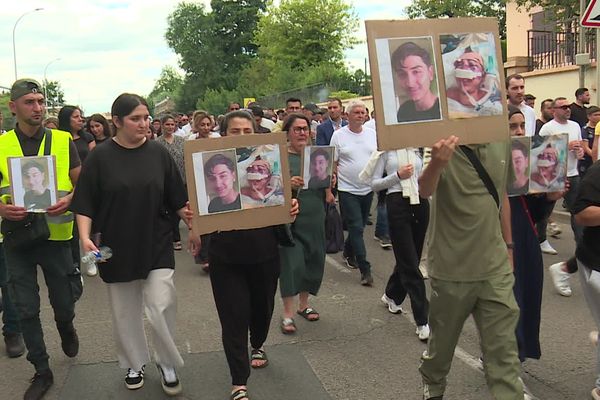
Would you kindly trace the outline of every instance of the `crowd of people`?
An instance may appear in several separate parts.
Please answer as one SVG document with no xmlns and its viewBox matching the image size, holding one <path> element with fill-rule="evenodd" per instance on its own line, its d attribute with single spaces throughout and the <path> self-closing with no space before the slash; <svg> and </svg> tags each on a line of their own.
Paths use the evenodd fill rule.
<svg viewBox="0 0 600 400">
<path fill-rule="evenodd" d="M 539 338 L 543 280 L 543 253 L 557 254 L 547 238 L 561 234 L 550 215 L 559 200 L 569 212 L 577 250 L 567 261 L 551 265 L 549 271 L 558 294 L 571 296 L 570 276 L 579 269 L 585 295 L 595 320 L 600 326 L 600 255 L 595 244 L 600 223 L 598 173 L 598 143 L 600 108 L 589 105 L 589 90 L 578 88 L 574 104 L 563 97 L 541 101 L 540 118 L 534 112 L 535 96 L 525 95 L 525 78 L 513 74 L 506 79 L 508 126 L 511 136 L 541 137 L 568 132 L 568 167 L 565 191 L 507 196 L 511 173 L 518 176 L 529 154 L 522 148 L 508 141 L 474 145 L 463 144 L 453 135 L 434 143 L 430 149 L 410 148 L 378 152 L 375 117 L 361 100 L 328 99 L 324 108 L 290 97 L 282 110 L 231 102 L 223 115 L 215 116 L 202 110 L 151 117 L 147 102 L 136 94 L 122 93 L 112 104 L 110 120 L 98 113 L 86 118 L 81 107 L 64 106 L 55 118 L 45 118 L 44 97 L 36 80 L 18 79 L 11 88 L 9 105 L 17 126 L 0 136 L 0 212 L 4 242 L 0 247 L 0 282 L 2 286 L 3 332 L 8 357 L 19 357 L 25 353 L 36 371 L 24 396 L 26 400 L 41 399 L 54 382 L 39 316 L 40 302 L 35 272 L 39 264 L 44 274 L 63 352 L 71 358 L 79 353 L 79 341 L 75 324 L 75 303 L 82 294 L 81 269 L 89 276 L 99 275 L 106 285 L 119 366 L 126 371 L 125 386 L 132 391 L 143 387 L 145 366 L 154 360 L 166 395 L 177 395 L 183 390 L 177 371 L 184 364 L 174 340 L 176 322 L 175 251 L 182 251 L 181 221 L 189 228 L 189 246 L 197 263 L 209 276 L 222 331 L 223 348 L 231 374 L 231 400 L 249 400 L 247 383 L 251 368 L 266 368 L 270 362 L 264 347 L 272 319 L 278 286 L 283 307 L 278 329 L 287 336 L 297 333 L 296 317 L 314 323 L 322 317 L 311 303 L 311 296 L 318 295 L 325 270 L 327 207 L 338 205 L 346 235 L 342 256 L 348 268 L 360 271 L 360 285 L 370 287 L 374 280 L 364 240 L 376 196 L 376 238 L 384 249 L 392 249 L 395 264 L 380 300 L 392 314 L 403 313 L 402 305 L 408 295 L 419 341 L 428 342 L 420 367 L 424 400 L 442 400 L 454 351 L 466 319 L 473 315 L 481 340 L 482 361 L 490 391 L 496 399 L 534 399 L 520 377 L 522 361 L 541 358 Z M 191 226 L 196 205 L 188 203 L 184 154 L 185 141 L 281 131 L 287 136 L 290 183 L 292 187 L 291 224 L 197 235 Z M 54 155 L 58 199 L 39 214 L 12 203 L 10 171 L 6 161 L 11 157 Z M 218 154 L 205 163 L 204 177 L 219 195 L 208 205 L 209 213 L 239 209 L 240 198 L 251 194 L 232 190 L 237 172 L 230 159 Z M 330 152 L 315 152 L 309 159 L 318 181 L 304 182 L 301 159 L 307 145 L 333 146 L 334 174 L 325 173 Z M 82 266 L 82 254 L 99 254 L 104 246 L 112 249 L 112 258 Z M 247 166 L 256 175 L 270 165 L 259 158 Z M 144 315 L 153 333 L 153 349 L 149 348 L 144 329 Z M 600 400 L 600 376 L 591 396 Z M 281 230 L 289 227 L 289 243 L 283 243 Z M 427 297 L 425 276 L 436 296 Z M 419 267 L 426 251 L 426 272 Z"/>
</svg>

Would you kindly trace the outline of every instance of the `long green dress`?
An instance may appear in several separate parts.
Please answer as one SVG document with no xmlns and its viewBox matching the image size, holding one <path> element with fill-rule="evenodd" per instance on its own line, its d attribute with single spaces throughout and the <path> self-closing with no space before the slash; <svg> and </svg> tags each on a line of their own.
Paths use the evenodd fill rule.
<svg viewBox="0 0 600 400">
<path fill-rule="evenodd" d="M 280 247 L 281 266 L 280 283 L 281 297 L 287 297 L 296 295 L 302 292 L 308 292 L 315 296 L 320 288 L 324 271 L 325 257 L 325 189 L 300 189 L 297 197 L 299 202 L 300 212 L 292 226 L 292 232 L 296 245 L 292 247 Z M 301 155 L 289 153 L 290 176 L 302 176 Z"/>
</svg>

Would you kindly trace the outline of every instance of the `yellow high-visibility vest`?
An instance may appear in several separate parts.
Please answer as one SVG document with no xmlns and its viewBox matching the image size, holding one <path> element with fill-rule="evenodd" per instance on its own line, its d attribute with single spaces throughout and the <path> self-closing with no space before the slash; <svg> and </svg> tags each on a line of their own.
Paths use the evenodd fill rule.
<svg viewBox="0 0 600 400">
<path fill-rule="evenodd" d="M 70 155 L 69 150 L 70 146 L 71 134 L 67 132 L 58 130 L 52 130 L 50 154 L 55 156 L 56 164 L 57 196 L 60 198 L 65 196 L 72 192 L 73 188 L 69 173 L 70 161 Z M 2 175 L 2 179 L 0 183 L 0 199 L 3 203 L 8 204 L 12 203 L 10 185 L 10 177 L 8 163 L 8 157 L 23 157 L 24 155 L 16 133 L 13 129 L 8 132 L 0 136 L 0 172 Z M 56 241 L 63 241 L 70 240 L 72 236 L 74 217 L 70 210 L 58 216 L 46 216 L 50 232 L 49 240 Z M 39 157 L 44 155 L 46 135 L 45 134 L 38 153 Z"/>
</svg>

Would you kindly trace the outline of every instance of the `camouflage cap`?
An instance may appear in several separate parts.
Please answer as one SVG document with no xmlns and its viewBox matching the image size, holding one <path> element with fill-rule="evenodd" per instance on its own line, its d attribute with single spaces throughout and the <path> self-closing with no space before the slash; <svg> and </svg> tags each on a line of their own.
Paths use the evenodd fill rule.
<svg viewBox="0 0 600 400">
<path fill-rule="evenodd" d="M 10 100 L 13 101 L 25 95 L 32 93 L 41 93 L 42 91 L 41 85 L 36 81 L 32 79 L 26 78 L 24 79 L 20 79 L 14 82 L 11 88 L 10 95 Z"/>
</svg>

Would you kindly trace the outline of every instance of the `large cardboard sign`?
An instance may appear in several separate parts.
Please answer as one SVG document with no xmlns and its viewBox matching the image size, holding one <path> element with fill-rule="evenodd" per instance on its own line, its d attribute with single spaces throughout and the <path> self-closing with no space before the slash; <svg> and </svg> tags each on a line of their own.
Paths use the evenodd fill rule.
<svg viewBox="0 0 600 400">
<path fill-rule="evenodd" d="M 540 193 L 556 192 L 565 190 L 568 153 L 568 134 L 565 133 L 533 138 L 520 136 L 511 137 L 512 168 L 513 169 L 512 180 L 508 185 L 507 192 L 509 196 Z"/>
<path fill-rule="evenodd" d="M 391 150 L 408 147 L 430 146 L 440 139 L 453 134 L 459 137 L 461 144 L 484 143 L 508 139 L 506 95 L 497 20 L 492 18 L 453 18 L 434 20 L 393 20 L 365 21 L 370 60 L 379 150 Z"/>
<path fill-rule="evenodd" d="M 289 212 L 291 205 L 291 190 L 288 161 L 286 137 L 282 132 L 266 135 L 251 135 L 231 136 L 206 140 L 185 141 L 184 149 L 186 173 L 190 203 L 195 213 L 193 221 L 194 231 L 199 234 L 214 232 L 257 228 L 292 222 Z"/>
</svg>

